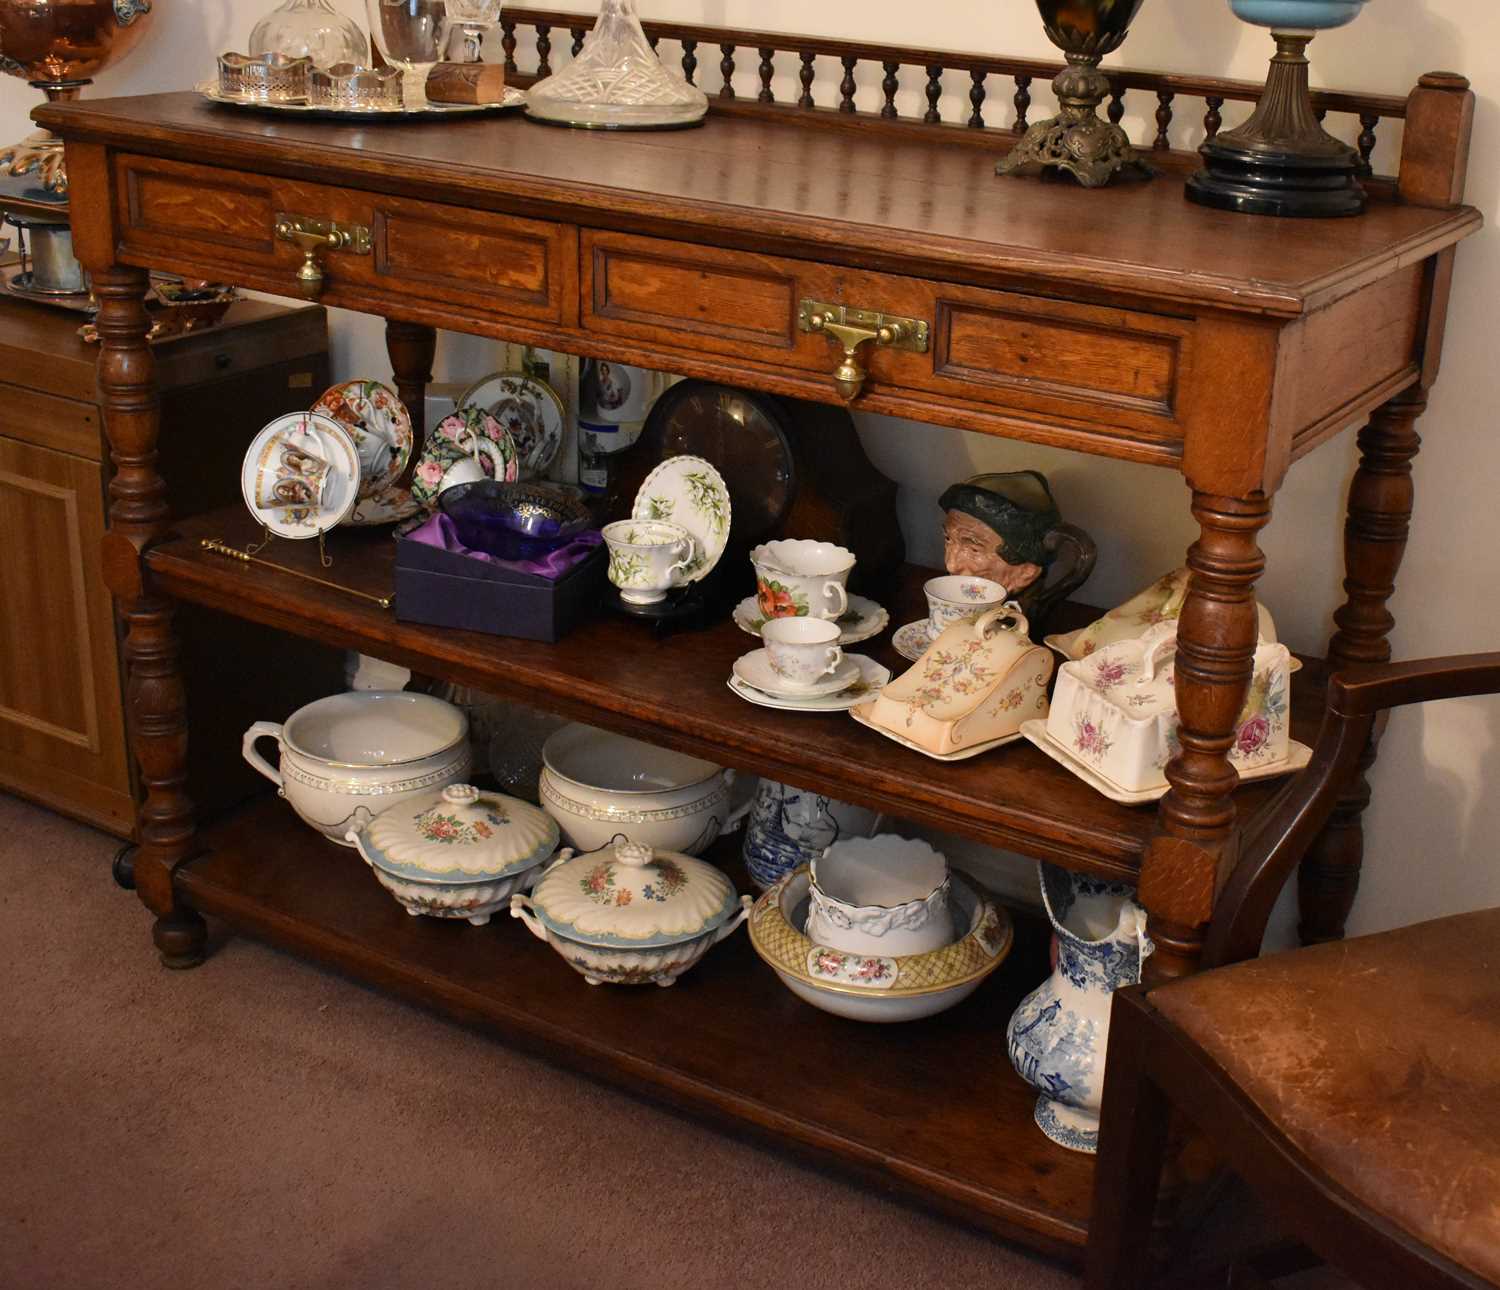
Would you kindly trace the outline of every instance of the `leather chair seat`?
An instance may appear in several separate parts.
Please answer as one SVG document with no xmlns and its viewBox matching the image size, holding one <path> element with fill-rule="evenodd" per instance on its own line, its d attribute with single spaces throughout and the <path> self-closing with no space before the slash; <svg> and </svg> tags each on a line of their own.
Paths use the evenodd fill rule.
<svg viewBox="0 0 1500 1290">
<path fill-rule="evenodd" d="M 1471 1271 L 1500 1284 L 1500 910 L 1488 910 L 1254 960 L 1176 982 L 1150 992 L 1150 1004 L 1194 1040 L 1301 1152 L 1362 1203 Z"/>
</svg>

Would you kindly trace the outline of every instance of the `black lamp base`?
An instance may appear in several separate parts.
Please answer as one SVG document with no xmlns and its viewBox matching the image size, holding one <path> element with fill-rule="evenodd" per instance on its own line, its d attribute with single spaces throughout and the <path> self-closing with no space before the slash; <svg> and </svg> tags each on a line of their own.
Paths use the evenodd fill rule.
<svg viewBox="0 0 1500 1290">
<path fill-rule="evenodd" d="M 1207 165 L 1186 181 L 1186 196 L 1196 204 L 1240 213 L 1305 218 L 1353 217 L 1365 211 L 1367 198 L 1358 180 L 1359 160 L 1353 148 L 1340 155 L 1307 155 L 1294 152 L 1236 147 L 1211 139 L 1199 149 Z"/>
</svg>

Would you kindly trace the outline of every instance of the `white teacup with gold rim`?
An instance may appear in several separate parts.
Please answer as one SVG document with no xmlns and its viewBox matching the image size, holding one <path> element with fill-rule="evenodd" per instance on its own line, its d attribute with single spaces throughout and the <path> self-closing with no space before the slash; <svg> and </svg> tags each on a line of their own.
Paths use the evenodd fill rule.
<svg viewBox="0 0 1500 1290">
<path fill-rule="evenodd" d="M 946 575 L 930 579 L 923 586 L 929 609 L 928 636 L 934 640 L 952 623 L 965 618 L 976 619 L 980 614 L 1003 605 L 1009 596 L 1006 588 L 999 583 L 983 577 L 963 575 Z"/>
<path fill-rule="evenodd" d="M 842 633 L 836 624 L 819 618 L 781 618 L 769 620 L 763 625 L 761 634 L 768 665 L 789 691 L 810 689 L 837 670 L 844 657 L 838 643 Z"/>
<path fill-rule="evenodd" d="M 695 540 L 680 526 L 664 521 L 627 519 L 607 524 L 602 531 L 609 553 L 608 579 L 620 590 L 621 599 L 632 604 L 651 604 L 661 601 L 669 590 L 685 584 L 685 572 L 693 565 L 697 551 Z"/>
<path fill-rule="evenodd" d="M 841 617 L 848 611 L 847 580 L 856 562 L 854 553 L 834 543 L 807 539 L 781 539 L 759 545 L 749 553 L 757 578 L 757 599 L 761 613 L 767 619 L 802 617 L 831 620 Z"/>
</svg>

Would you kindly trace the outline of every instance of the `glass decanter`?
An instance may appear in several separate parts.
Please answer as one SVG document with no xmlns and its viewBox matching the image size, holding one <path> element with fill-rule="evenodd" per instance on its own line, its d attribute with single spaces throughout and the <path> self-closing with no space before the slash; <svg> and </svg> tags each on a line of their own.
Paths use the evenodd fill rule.
<svg viewBox="0 0 1500 1290">
<path fill-rule="evenodd" d="M 368 67 L 370 60 L 368 41 L 358 24 L 336 11 L 329 0 L 286 0 L 281 6 L 261 20 L 252 31 L 248 52 L 252 58 L 276 52 L 290 58 L 309 57 L 317 67 L 325 68 L 341 62 Z"/>
<path fill-rule="evenodd" d="M 449 55 L 454 61 L 469 63 L 482 62 L 482 47 L 487 32 L 498 24 L 503 0 L 446 0 L 448 18 L 457 30 L 450 44 L 460 46 L 456 53 L 450 46 Z"/>
<path fill-rule="evenodd" d="M 366 0 L 372 40 L 385 61 L 403 71 L 403 100 L 408 108 L 419 108 L 427 105 L 426 80 L 433 66 L 443 60 L 449 33 L 449 19 L 446 0 Z"/>
<path fill-rule="evenodd" d="M 602 0 L 600 15 L 577 58 L 558 73 L 532 87 L 528 93 L 528 116 L 542 121 L 588 128 L 625 129 L 667 128 L 692 125 L 702 120 L 707 110 L 707 96 L 664 65 L 650 45 L 640 25 L 635 0 Z"/>
</svg>

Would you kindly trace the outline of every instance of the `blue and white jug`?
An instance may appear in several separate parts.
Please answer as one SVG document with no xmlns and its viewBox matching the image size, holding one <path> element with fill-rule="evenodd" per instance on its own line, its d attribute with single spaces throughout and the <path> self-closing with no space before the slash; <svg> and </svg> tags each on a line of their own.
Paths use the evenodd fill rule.
<svg viewBox="0 0 1500 1290">
<path fill-rule="evenodd" d="M 762 778 L 751 807 L 742 853 L 752 882 L 765 891 L 787 873 L 819 857 L 832 844 L 842 838 L 867 837 L 874 833 L 881 817 L 873 810 L 844 803 L 814 792 Z"/>
<path fill-rule="evenodd" d="M 1146 912 L 1135 902 L 1133 888 L 1040 863 L 1039 870 L 1042 897 L 1056 935 L 1058 960 L 1051 976 L 1021 1002 L 1007 1025 L 1009 1058 L 1020 1076 L 1040 1091 L 1033 1116 L 1047 1137 L 1067 1148 L 1088 1153 L 1096 1152 L 1112 994 L 1117 988 L 1139 982 L 1143 963 L 1154 947 L 1146 935 Z"/>
</svg>

